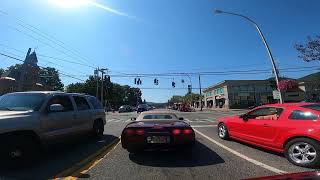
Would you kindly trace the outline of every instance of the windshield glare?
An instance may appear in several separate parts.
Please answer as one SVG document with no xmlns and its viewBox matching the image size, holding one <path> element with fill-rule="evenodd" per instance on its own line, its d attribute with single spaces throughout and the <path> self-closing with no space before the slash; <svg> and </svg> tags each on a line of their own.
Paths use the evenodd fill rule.
<svg viewBox="0 0 320 180">
<path fill-rule="evenodd" d="M 31 110 L 34 111 L 38 111 L 42 104 L 45 98 L 45 95 L 43 94 L 7 94 L 9 95 L 5 95 L 0 98 L 0 110 L 20 111 L 27 111 Z"/>
</svg>

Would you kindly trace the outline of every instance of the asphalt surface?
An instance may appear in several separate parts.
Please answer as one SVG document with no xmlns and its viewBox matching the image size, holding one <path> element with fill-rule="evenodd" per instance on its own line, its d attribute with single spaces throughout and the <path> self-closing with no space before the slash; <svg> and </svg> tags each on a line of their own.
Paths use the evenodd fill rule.
<svg viewBox="0 0 320 180">
<path fill-rule="evenodd" d="M 237 111 L 223 112 L 212 111 L 205 112 L 177 113 L 179 117 L 184 117 L 185 121 L 192 125 L 196 131 L 202 134 L 196 133 L 196 144 L 192 151 L 144 152 L 136 154 L 131 154 L 121 147 L 121 144 L 117 145 L 113 150 L 84 174 L 79 174 L 76 178 L 83 179 L 140 179 L 226 179 L 241 179 L 272 175 L 276 175 L 278 171 L 285 172 L 296 172 L 309 171 L 314 170 L 295 166 L 288 162 L 282 155 L 260 149 L 243 143 L 232 141 L 225 141 L 218 138 L 216 131 L 217 119 L 224 116 L 239 114 L 243 112 Z M 137 113 L 108 113 L 107 118 L 107 123 L 105 127 L 105 135 L 103 140 L 99 141 L 85 137 L 79 137 L 69 142 L 52 146 L 46 149 L 39 160 L 22 167 L 8 168 L 4 163 L 0 168 L 0 179 L 48 179 L 69 168 L 110 143 L 121 135 L 122 130 L 130 121 L 131 117 L 136 117 Z M 269 168 L 264 167 L 266 164 Z"/>
<path fill-rule="evenodd" d="M 197 133 L 196 136 L 197 143 L 191 152 L 176 151 L 170 152 L 144 152 L 136 154 L 131 154 L 122 148 L 120 144 L 106 157 L 85 174 L 85 178 L 96 179 L 182 179 L 241 179 L 275 175 L 279 172 L 296 172 L 309 171 L 314 170 L 295 166 L 288 162 L 282 155 L 260 149 L 249 145 L 238 142 L 221 140 L 217 135 L 216 130 L 217 119 L 228 115 L 241 114 L 241 111 L 221 112 L 212 112 L 177 113 L 179 117 L 183 117 L 189 123 L 198 131 L 217 142 L 235 151 L 241 155 L 249 158 L 250 160 L 240 157 L 230 152 L 203 136 Z M 136 113 L 127 113 L 125 114 L 112 114 L 106 127 L 112 135 L 116 136 L 120 135 L 121 131 L 129 121 L 130 117 L 134 117 Z M 129 119 L 125 121 L 120 121 L 114 120 L 114 118 Z M 260 165 L 250 162 L 252 159 Z M 270 166 L 270 168 L 262 167 L 265 165 Z"/>
</svg>

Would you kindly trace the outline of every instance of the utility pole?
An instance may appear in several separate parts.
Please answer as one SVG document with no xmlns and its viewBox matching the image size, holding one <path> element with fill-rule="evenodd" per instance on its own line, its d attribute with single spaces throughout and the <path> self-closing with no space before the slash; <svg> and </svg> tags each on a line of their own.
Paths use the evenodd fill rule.
<svg viewBox="0 0 320 180">
<path fill-rule="evenodd" d="M 106 70 L 109 70 L 106 68 L 102 69 L 99 69 L 99 70 L 101 73 L 101 81 L 102 79 L 101 88 L 101 102 L 104 106 L 105 105 L 104 100 L 104 75 Z"/>
<path fill-rule="evenodd" d="M 270 60 L 272 65 L 273 72 L 275 76 L 275 79 L 277 84 L 277 88 L 280 94 L 279 98 L 280 102 L 281 105 L 284 101 L 283 96 L 282 98 L 282 93 L 279 88 L 279 75 L 278 70 L 275 63 L 272 53 L 264 35 L 261 30 L 257 23 L 248 17 L 240 14 L 229 12 L 219 10 L 215 10 L 214 13 L 217 14 L 226 14 L 240 17 L 245 19 L 253 24 L 258 32 L 264 44 L 268 54 Z"/>
<path fill-rule="evenodd" d="M 201 82 L 201 78 L 199 73 L 199 82 L 200 96 L 200 111 L 202 111 L 202 95 Z"/>
<path fill-rule="evenodd" d="M 99 92 L 99 66 L 94 72 L 96 79 L 96 97 L 98 100 Z"/>
</svg>

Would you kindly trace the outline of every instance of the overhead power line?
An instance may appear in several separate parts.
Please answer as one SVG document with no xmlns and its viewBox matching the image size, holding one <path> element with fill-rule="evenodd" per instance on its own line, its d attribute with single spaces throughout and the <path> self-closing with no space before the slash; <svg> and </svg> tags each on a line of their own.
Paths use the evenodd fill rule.
<svg viewBox="0 0 320 180">
<path fill-rule="evenodd" d="M 92 64 L 91 63 L 93 62 L 91 62 L 82 56 L 80 55 L 79 51 L 76 50 L 60 40 L 59 40 L 51 35 L 42 31 L 38 28 L 18 18 L 14 17 L 10 15 L 6 12 L 2 10 L 0 10 L 0 13 L 11 18 L 15 20 L 17 24 L 23 28 L 28 30 L 47 40 L 72 54 L 86 63 Z M 44 43 L 43 41 L 36 38 L 35 38 L 29 34 L 28 35 L 28 36 L 39 41 L 40 42 L 47 45 L 56 50 L 67 55 L 65 52 L 66 51 L 57 50 L 59 49 L 53 47 L 48 43 Z M 16 28 L 12 28 L 26 35 L 28 34 L 20 30 Z M 69 53 L 68 56 L 70 56 Z"/>
<path fill-rule="evenodd" d="M 0 52 L 0 55 L 4 56 L 8 58 L 22 62 L 24 62 L 24 60 L 11 56 Z M 59 74 L 64 75 L 62 76 L 70 77 L 70 78 L 85 82 L 85 80 L 75 77 L 71 75 L 59 72 L 59 71 L 58 69 Z M 47 67 L 40 66 L 38 67 L 45 68 Z"/>
<path fill-rule="evenodd" d="M 55 57 L 48 55 L 43 54 L 41 53 L 37 53 L 37 56 L 42 57 L 43 57 L 56 60 L 65 62 L 73 64 L 79 65 L 90 68 L 95 69 L 96 69 L 96 68 L 87 64 L 80 63 L 75 61 L 68 60 L 63 58 Z M 2 46 L 8 49 L 11 49 L 20 53 L 25 53 L 24 51 L 20 50 L 17 49 L 6 45 L 0 43 L 0 46 Z M 55 63 L 50 62 L 53 64 Z"/>
</svg>

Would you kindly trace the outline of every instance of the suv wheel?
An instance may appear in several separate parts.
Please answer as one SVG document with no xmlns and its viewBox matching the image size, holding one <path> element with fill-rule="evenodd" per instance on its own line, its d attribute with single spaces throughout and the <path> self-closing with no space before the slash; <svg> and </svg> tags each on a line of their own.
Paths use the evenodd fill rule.
<svg viewBox="0 0 320 180">
<path fill-rule="evenodd" d="M 93 135 L 98 138 L 102 138 L 104 131 L 104 125 L 101 120 L 97 120 L 94 122 L 93 129 Z"/>
<path fill-rule="evenodd" d="M 228 129 L 227 128 L 224 123 L 220 123 L 218 126 L 218 136 L 222 139 L 226 140 L 229 139 Z"/>
<path fill-rule="evenodd" d="M 11 162 L 9 163 L 20 164 L 26 162 L 28 162 L 36 159 L 36 155 L 38 155 L 39 149 L 39 145 L 33 138 L 27 137 L 19 136 L 17 137 L 13 137 L 8 139 L 9 142 L 8 142 L 6 147 L 3 148 L 5 149 L 4 152 L 5 158 L 9 160 Z"/>
<path fill-rule="evenodd" d="M 320 165 L 320 146 L 318 142 L 314 140 L 306 138 L 297 138 L 288 142 L 285 147 L 285 155 L 290 162 L 296 165 L 304 167 L 309 167 L 311 168 L 316 167 Z"/>
</svg>

